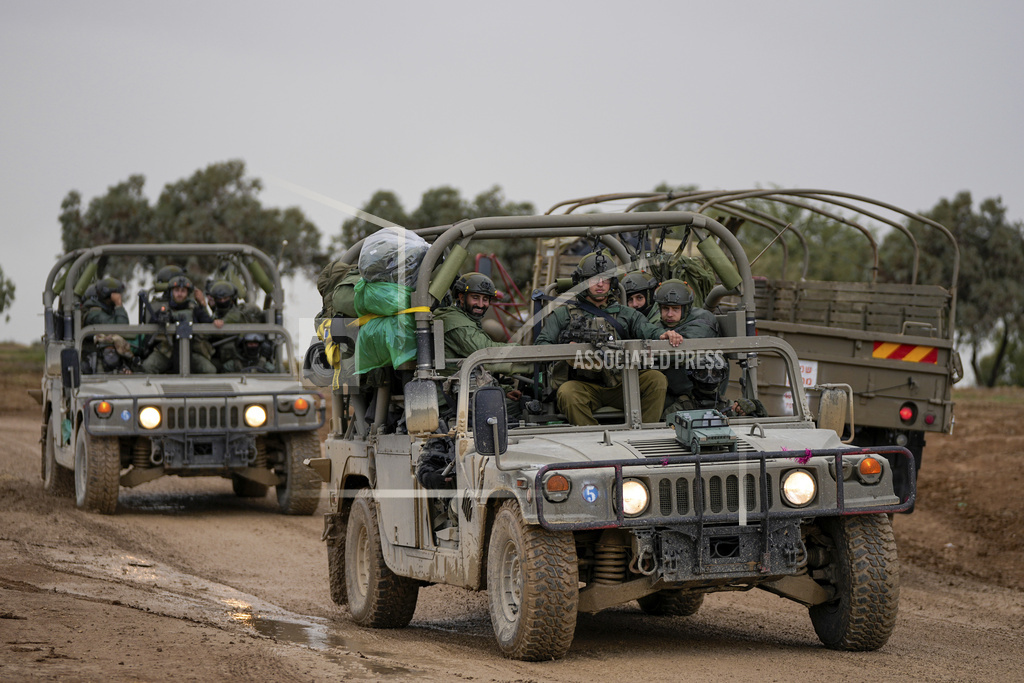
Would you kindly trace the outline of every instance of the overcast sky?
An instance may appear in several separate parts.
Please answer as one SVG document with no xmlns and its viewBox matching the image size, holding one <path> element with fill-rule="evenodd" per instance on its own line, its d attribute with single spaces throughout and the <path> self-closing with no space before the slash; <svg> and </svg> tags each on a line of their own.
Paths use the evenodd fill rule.
<svg viewBox="0 0 1024 683">
<path fill-rule="evenodd" d="M 540 212 L 561 199 L 600 193 L 649 190 L 662 181 L 711 189 L 778 185 L 843 190 L 921 211 L 965 188 L 980 198 L 1001 195 L 1014 221 L 1024 216 L 1024 2 L 786 2 L 394 2 L 61 2 L 0 0 L 0 268 L 18 287 L 8 323 L 0 319 L 0 339 L 28 343 L 42 335 L 41 286 L 60 249 L 59 202 L 73 188 L 87 201 L 133 173 L 142 173 L 152 201 L 164 186 L 212 163 L 239 157 L 265 183 L 264 206 L 300 206 L 325 235 L 324 246 L 347 216 L 292 189 L 292 185 L 361 207 L 377 189 L 392 189 L 411 210 L 425 189 L 450 183 L 468 197 L 499 183 L 511 200 L 533 202 Z M 320 309 L 314 284 L 300 279 L 289 290 L 289 328 Z"/>
</svg>

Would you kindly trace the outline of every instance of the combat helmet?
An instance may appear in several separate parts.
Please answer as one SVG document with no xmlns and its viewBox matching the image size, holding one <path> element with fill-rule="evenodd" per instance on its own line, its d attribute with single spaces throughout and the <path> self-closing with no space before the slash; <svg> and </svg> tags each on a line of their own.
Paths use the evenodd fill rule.
<svg viewBox="0 0 1024 683">
<path fill-rule="evenodd" d="M 215 311 L 219 313 L 226 313 L 236 302 L 238 291 L 236 286 L 231 282 L 224 280 L 218 280 L 211 285 L 207 293 L 213 302 Z"/>
<path fill-rule="evenodd" d="M 685 319 L 694 301 L 694 297 L 693 293 L 684 281 L 676 279 L 670 279 L 662 283 L 654 292 L 654 301 L 660 305 L 677 305 L 683 307 L 683 319 Z"/>
<path fill-rule="evenodd" d="M 643 294 L 645 298 L 645 305 L 639 309 L 645 314 L 648 312 L 653 304 L 653 291 L 658 287 L 658 280 L 652 275 L 642 271 L 635 271 L 623 277 L 621 284 L 625 292 L 627 300 L 635 294 Z"/>
<path fill-rule="evenodd" d="M 113 277 L 107 276 L 98 281 L 95 286 L 95 291 L 96 297 L 99 301 L 104 302 L 108 301 L 112 293 L 124 293 L 124 283 L 120 280 Z"/>
<path fill-rule="evenodd" d="M 492 298 L 496 297 L 497 293 L 495 286 L 490 278 L 483 274 L 478 272 L 469 272 L 459 277 L 452 286 L 453 295 L 475 293 L 485 295 Z"/>
<path fill-rule="evenodd" d="M 572 279 L 574 286 L 586 281 L 595 276 L 607 273 L 611 282 L 611 287 L 613 291 L 618 288 L 618 278 L 614 274 L 616 266 L 610 256 L 604 252 L 593 252 L 586 255 L 580 260 L 572 274 Z"/>
<path fill-rule="evenodd" d="M 167 289 L 167 284 L 174 276 L 184 274 L 183 269 L 177 265 L 169 264 L 159 269 L 154 276 L 154 286 L 157 291 L 161 291 Z"/>
</svg>

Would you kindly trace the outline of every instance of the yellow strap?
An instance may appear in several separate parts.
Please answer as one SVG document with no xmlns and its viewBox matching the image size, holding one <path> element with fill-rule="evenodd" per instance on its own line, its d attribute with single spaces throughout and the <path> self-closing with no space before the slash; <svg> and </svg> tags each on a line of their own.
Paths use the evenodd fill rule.
<svg viewBox="0 0 1024 683">
<path fill-rule="evenodd" d="M 422 312 L 430 312 L 430 306 L 422 306 L 420 307 L 414 307 L 405 309 L 397 312 L 394 315 Z M 361 326 L 373 319 L 381 317 L 391 317 L 375 314 L 367 314 L 362 316 L 356 321 L 359 326 Z"/>
</svg>

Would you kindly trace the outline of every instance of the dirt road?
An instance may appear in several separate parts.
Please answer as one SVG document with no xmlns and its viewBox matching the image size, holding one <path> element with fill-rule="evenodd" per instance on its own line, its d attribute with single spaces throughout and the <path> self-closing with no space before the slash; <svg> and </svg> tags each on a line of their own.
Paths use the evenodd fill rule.
<svg viewBox="0 0 1024 683">
<path fill-rule="evenodd" d="M 1024 440 L 1024 392 L 972 392 L 958 396 L 956 436 L 933 439 L 927 447 L 917 511 L 894 522 L 902 560 L 900 619 L 894 636 L 881 652 L 857 654 L 826 651 L 818 643 L 804 608 L 760 591 L 711 595 L 694 618 L 648 618 L 633 606 L 580 617 L 574 644 L 563 661 L 524 664 L 502 658 L 493 641 L 484 595 L 439 586 L 424 588 L 411 626 L 397 632 L 355 628 L 329 599 L 321 517 L 297 518 L 278 515 L 273 495 L 257 503 L 234 498 L 227 480 L 165 478 L 122 493 L 118 515 L 103 516 L 77 511 L 70 500 L 45 496 L 39 476 L 39 426 L 35 412 L 0 415 L 0 680 L 227 681 L 428 680 L 538 681 L 685 680 L 1020 680 L 1024 656 L 1019 644 L 1024 621 L 1024 508 L 1019 460 Z"/>
</svg>

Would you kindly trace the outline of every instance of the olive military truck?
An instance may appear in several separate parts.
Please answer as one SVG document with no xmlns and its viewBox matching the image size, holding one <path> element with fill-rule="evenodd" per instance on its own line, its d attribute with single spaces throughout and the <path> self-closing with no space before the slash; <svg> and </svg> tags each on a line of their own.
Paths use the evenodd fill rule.
<svg viewBox="0 0 1024 683">
<path fill-rule="evenodd" d="M 773 262 L 779 271 L 765 269 L 766 260 L 754 270 L 754 295 L 757 302 L 757 333 L 784 338 L 795 350 L 801 362 L 801 378 L 807 391 L 819 384 L 849 384 L 856 409 L 856 421 L 846 420 L 846 440 L 861 446 L 899 444 L 914 453 L 916 469 L 920 468 L 927 434 L 951 433 L 955 422 L 951 388 L 963 375 L 960 357 L 954 347 L 959 248 L 950 230 L 935 221 L 884 202 L 844 192 L 815 189 L 759 189 L 598 195 L 561 202 L 549 210 L 570 213 L 577 209 L 614 203 L 621 211 L 674 210 L 690 206 L 697 212 L 715 215 L 740 237 L 766 231 L 770 247 L 781 254 Z M 824 281 L 807 279 L 810 261 L 827 257 L 809 229 L 813 224 L 858 233 L 863 239 L 866 277 L 861 281 Z M 920 283 L 921 238 L 947 241 L 951 260 L 949 282 L 942 285 Z M 880 275 L 881 246 L 875 237 L 883 230 L 890 230 L 904 239 L 885 242 L 888 249 L 902 249 L 904 268 Z M 674 255 L 657 248 L 666 241 L 651 232 L 647 251 L 641 254 L 647 266 Z M 787 410 L 792 401 L 788 386 L 771 386 L 762 398 Z M 728 309 L 736 304 L 721 288 L 704 307 Z M 572 256 L 548 252 L 543 268 L 553 272 Z M 793 241 L 799 246 L 799 254 L 790 254 Z"/>
<path fill-rule="evenodd" d="M 291 366 L 292 342 L 283 325 L 283 292 L 277 267 L 263 252 L 244 244 L 140 245 L 104 245 L 65 253 L 50 270 L 43 293 L 45 366 L 42 382 L 42 474 L 46 491 L 56 495 L 74 495 L 78 507 L 108 514 L 116 511 L 120 487 L 135 487 L 165 475 L 230 477 L 237 496 L 260 497 L 275 486 L 280 510 L 287 514 L 313 514 L 318 504 L 322 481 L 302 461 L 320 455 L 317 428 L 323 424 L 325 408 L 322 396 L 303 388 Z M 170 292 L 140 291 L 136 320 L 114 324 L 84 324 L 83 295 L 110 280 L 99 277 L 115 260 L 132 266 L 146 257 L 184 263 L 190 258 L 219 260 L 216 272 L 231 273 L 234 287 L 225 291 L 239 293 L 255 312 L 246 321 L 220 325 L 197 322 L 198 316 L 176 314 L 169 302 Z M 216 374 L 199 374 L 191 361 L 200 350 L 217 362 Z M 159 351 L 166 352 L 166 372 L 147 372 L 142 360 Z M 261 289 L 266 299 L 262 311 L 252 305 Z M 218 363 L 224 356 L 233 362 Z"/>
<path fill-rule="evenodd" d="M 355 623 L 378 628 L 403 627 L 411 621 L 420 587 L 434 583 L 487 591 L 496 641 L 505 656 L 526 660 L 556 659 L 570 650 L 578 612 L 595 612 L 635 600 L 652 617 L 695 614 L 707 593 L 761 588 L 807 606 L 814 629 L 828 648 L 871 651 L 884 645 L 894 628 L 899 598 L 898 560 L 889 514 L 906 511 L 913 503 L 915 478 L 911 453 L 896 445 L 865 449 L 844 445 L 838 436 L 849 408 L 844 389 L 823 388 L 829 397 L 816 425 L 801 385 L 798 356 L 783 338 L 754 334 L 757 322 L 755 287 L 741 243 L 721 223 L 701 214 L 685 212 L 483 218 L 418 233 L 433 241 L 423 258 L 405 315 L 414 320 L 415 359 L 381 376 L 355 375 L 336 389 L 324 458 L 309 462 L 330 486 L 325 526 L 331 599 L 347 606 Z M 456 276 L 472 239 L 599 238 L 619 262 L 618 276 L 635 268 L 620 237 L 644 226 L 686 226 L 722 246 L 736 264 L 724 279 L 737 282 L 738 305 L 718 318 L 726 337 L 681 341 L 626 340 L 489 348 L 461 359 L 445 359 L 442 328 L 428 313 Z M 697 452 L 666 422 L 642 423 L 639 370 L 682 366 L 712 357 L 729 361 L 731 381 L 722 402 L 741 396 L 753 399 L 766 387 L 758 368 L 767 362 L 784 373 L 793 389 L 792 413 L 777 410 L 764 417 L 729 417 L 724 447 Z M 580 362 L 581 354 L 604 354 L 604 367 L 620 370 L 624 409 L 599 411 L 597 426 L 572 426 L 556 409 L 549 365 Z M 519 375 L 544 411 L 526 411 L 516 420 L 508 418 L 506 392 L 489 370 L 495 363 L 535 365 L 533 377 Z M 424 488 L 416 468 L 438 453 L 447 453 L 449 488 Z M 358 326 L 337 317 L 330 325 L 350 341 Z M 910 483 L 904 495 L 895 494 L 893 482 L 896 471 Z M 360 255 L 357 243 L 342 258 L 350 264 Z M 454 360 L 460 363 L 455 375 L 443 371 Z"/>
</svg>

